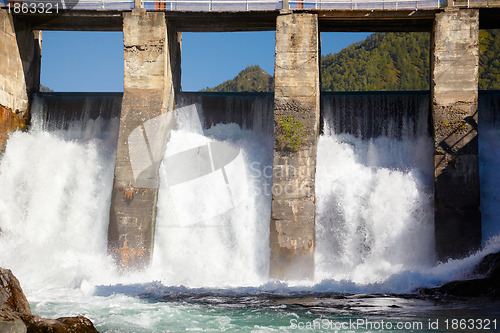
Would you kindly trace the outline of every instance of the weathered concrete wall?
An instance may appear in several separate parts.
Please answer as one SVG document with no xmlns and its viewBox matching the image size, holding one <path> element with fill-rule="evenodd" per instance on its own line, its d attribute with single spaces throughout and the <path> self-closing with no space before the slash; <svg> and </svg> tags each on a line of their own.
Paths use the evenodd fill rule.
<svg viewBox="0 0 500 333">
<path fill-rule="evenodd" d="M 148 264 L 152 248 L 158 184 L 158 170 L 163 154 L 165 141 L 173 124 L 173 111 L 175 104 L 175 90 L 180 88 L 179 69 L 173 70 L 172 65 L 180 67 L 180 40 L 173 27 L 169 27 L 168 32 L 164 13 L 144 11 L 140 9 L 123 14 L 124 58 L 124 89 L 116 161 L 108 234 L 109 250 L 124 267 L 143 267 Z"/>
<path fill-rule="evenodd" d="M 479 208 L 480 203 L 477 130 L 478 112 L 478 51 L 479 11 L 474 9 L 460 10 L 447 9 L 437 14 L 432 37 L 431 72 L 432 114 L 433 119 L 435 150 L 434 154 L 435 166 L 435 226 L 436 248 L 438 259 L 442 260 L 461 257 L 478 248 L 481 243 L 481 218 Z"/>
<path fill-rule="evenodd" d="M 275 82 L 274 127 L 275 141 L 274 150 L 272 207 L 270 229 L 270 245 L 271 249 L 270 276 L 274 278 L 287 279 L 312 278 L 314 273 L 315 202 L 315 176 L 317 139 L 319 132 L 320 96 L 319 79 L 319 36 L 317 15 L 308 13 L 291 13 L 278 16 L 276 32 Z M 291 131 L 286 130 L 291 126 Z"/>
<path fill-rule="evenodd" d="M 29 26 L 21 20 L 15 21 L 12 16 L 6 9 L 0 9 L 0 122 L 0 153 L 3 149 L 9 132 L 19 129 L 24 130 L 29 122 L 29 104 L 32 92 L 38 91 L 39 86 L 40 68 L 41 44 L 41 32 L 37 31 L 33 32 Z"/>
</svg>

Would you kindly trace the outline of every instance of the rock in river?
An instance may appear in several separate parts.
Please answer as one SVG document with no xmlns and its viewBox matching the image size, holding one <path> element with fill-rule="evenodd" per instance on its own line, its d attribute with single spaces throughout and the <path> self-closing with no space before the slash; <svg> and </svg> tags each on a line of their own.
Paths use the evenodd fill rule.
<svg viewBox="0 0 500 333">
<path fill-rule="evenodd" d="M 0 333 L 94 333 L 98 332 L 95 328 L 90 320 L 82 316 L 72 317 L 64 317 L 56 319 L 47 319 L 32 314 L 30 308 L 28 301 L 22 290 L 19 282 L 9 269 L 0 268 Z"/>
</svg>

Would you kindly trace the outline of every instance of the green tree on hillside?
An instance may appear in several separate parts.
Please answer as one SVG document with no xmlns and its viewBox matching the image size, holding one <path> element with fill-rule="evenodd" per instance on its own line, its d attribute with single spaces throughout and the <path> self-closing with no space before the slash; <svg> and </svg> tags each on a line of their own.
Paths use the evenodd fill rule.
<svg viewBox="0 0 500 333">
<path fill-rule="evenodd" d="M 479 75 L 479 89 L 500 89 L 500 30 L 480 30 L 479 39 L 480 40 L 479 47 L 480 58 Z"/>
</svg>

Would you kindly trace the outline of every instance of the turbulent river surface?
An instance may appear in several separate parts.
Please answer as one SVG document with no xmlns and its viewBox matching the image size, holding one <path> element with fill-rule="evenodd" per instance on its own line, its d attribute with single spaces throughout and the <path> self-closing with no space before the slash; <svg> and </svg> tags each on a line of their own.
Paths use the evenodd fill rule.
<svg viewBox="0 0 500 333">
<path fill-rule="evenodd" d="M 323 133 L 319 139 L 316 198 L 317 202 L 316 263 L 314 281 L 275 281 L 269 279 L 269 223 L 272 180 L 272 136 L 231 123 L 203 129 L 195 111 L 177 115 L 177 127 L 172 131 L 161 167 L 154 255 L 150 267 L 142 272 L 120 273 L 107 254 L 107 229 L 119 119 L 115 117 L 72 120 L 70 126 L 47 126 L 41 113 L 34 113 L 30 133 L 12 133 L 0 162 L 0 266 L 10 268 L 19 279 L 35 314 L 47 317 L 84 315 L 91 319 L 100 332 L 284 332 L 307 331 L 368 332 L 450 332 L 495 330 L 500 324 L 500 304 L 492 301 L 420 296 L 417 288 L 437 286 L 450 280 L 467 278 L 484 255 L 500 250 L 500 227 L 498 209 L 499 186 L 497 166 L 500 162 L 500 130 L 486 129 L 480 137 L 481 180 L 484 248 L 464 259 L 436 264 L 433 246 L 432 141 L 426 131 L 427 121 L 424 116 L 401 117 L 396 136 L 390 129 L 368 138 L 353 132 L 335 133 L 335 120 L 325 120 Z M 185 174 L 190 169 L 175 163 L 180 153 L 205 146 L 211 153 L 212 168 L 196 179 Z M 222 169 L 213 168 L 217 155 L 225 161 Z M 168 178 L 171 174 L 182 175 L 184 183 Z"/>
</svg>

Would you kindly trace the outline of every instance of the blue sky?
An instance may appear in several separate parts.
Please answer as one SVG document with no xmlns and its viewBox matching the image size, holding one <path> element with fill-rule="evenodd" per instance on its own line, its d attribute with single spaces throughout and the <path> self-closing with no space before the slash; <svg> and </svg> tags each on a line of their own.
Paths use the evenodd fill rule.
<svg viewBox="0 0 500 333">
<path fill-rule="evenodd" d="M 41 83 L 55 91 L 92 92 L 123 91 L 123 41 L 121 32 L 63 32 L 43 31 Z M 274 72 L 274 60 L 275 31 L 265 32 L 201 33 L 183 33 L 182 66 L 182 86 L 184 91 L 196 91 L 219 84 L 234 77 L 247 66 L 258 65 L 270 74 Z M 355 42 L 366 38 L 369 33 L 322 33 L 322 54 L 334 53 Z"/>
</svg>

